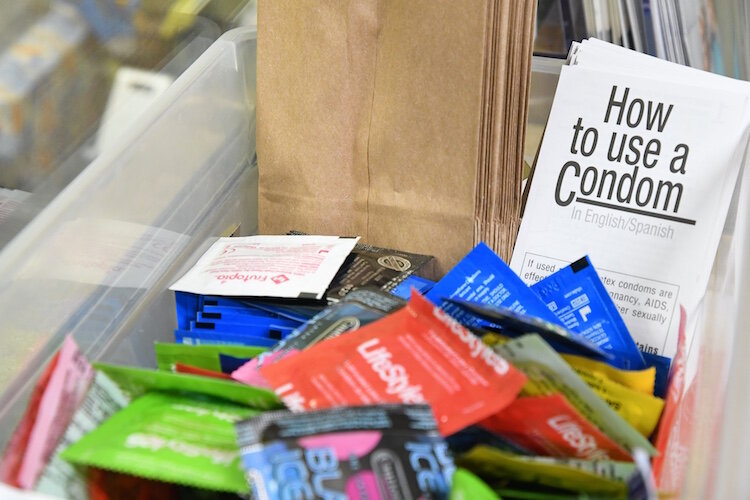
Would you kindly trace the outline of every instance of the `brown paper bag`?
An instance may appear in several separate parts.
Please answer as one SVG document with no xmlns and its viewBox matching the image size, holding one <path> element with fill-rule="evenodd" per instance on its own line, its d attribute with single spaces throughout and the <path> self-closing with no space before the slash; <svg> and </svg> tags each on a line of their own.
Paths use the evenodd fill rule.
<svg viewBox="0 0 750 500">
<path fill-rule="evenodd" d="M 259 224 L 262 233 L 283 233 L 293 228 L 311 233 L 360 235 L 367 243 L 437 256 L 440 272 L 449 268 L 483 238 L 508 257 L 511 247 L 494 233 L 517 229 L 526 100 L 534 9 L 530 0 L 265 0 L 259 1 L 258 100 Z M 502 193 L 513 192 L 507 208 Z M 487 205 L 499 199 L 502 207 Z"/>
</svg>

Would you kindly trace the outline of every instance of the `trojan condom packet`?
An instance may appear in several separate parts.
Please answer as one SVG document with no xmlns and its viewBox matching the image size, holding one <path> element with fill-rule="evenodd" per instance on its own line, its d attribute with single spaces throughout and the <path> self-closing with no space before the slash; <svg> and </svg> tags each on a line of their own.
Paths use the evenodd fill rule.
<svg viewBox="0 0 750 500">
<path fill-rule="evenodd" d="M 259 357 L 259 366 L 263 365 L 268 359 L 267 354 L 281 353 L 277 356 L 271 356 L 275 360 L 280 359 L 289 354 L 303 350 L 323 340 L 335 337 L 373 322 L 406 305 L 406 301 L 376 288 L 368 287 L 352 291 L 341 301 L 328 307 L 305 324 L 295 330 L 292 334 L 265 353 Z"/>
<path fill-rule="evenodd" d="M 385 291 L 391 291 L 407 278 L 420 269 L 432 260 L 432 256 L 410 253 L 358 243 L 344 263 L 334 278 L 326 293 L 326 299 L 330 302 L 339 301 L 354 289 L 366 286 L 373 286 Z M 298 231 L 291 231 L 287 234 L 298 235 L 306 234 Z"/>
<path fill-rule="evenodd" d="M 578 334 L 587 340 L 614 354 L 614 359 L 608 363 L 622 369 L 642 369 L 647 367 L 645 362 L 616 307 L 606 290 L 588 257 L 584 257 L 533 285 L 531 289 L 536 292 L 568 330 Z"/>
<path fill-rule="evenodd" d="M 527 314 L 558 325 L 563 325 L 540 299 L 510 268 L 507 264 L 484 243 L 480 243 L 440 280 L 425 296 L 432 302 L 439 306 L 458 321 L 468 327 L 477 328 L 484 326 L 487 322 L 477 317 L 470 312 L 443 299 L 459 299 L 480 304 L 504 307 L 518 313 Z"/>
<path fill-rule="evenodd" d="M 450 490 L 452 476 L 455 468 L 446 444 L 440 435 L 430 407 L 426 405 L 383 405 L 346 407 L 300 413 L 283 411 L 269 412 L 235 424 L 242 464 L 254 498 L 277 500 L 292 498 L 313 498 L 371 500 L 446 498 Z"/>
</svg>

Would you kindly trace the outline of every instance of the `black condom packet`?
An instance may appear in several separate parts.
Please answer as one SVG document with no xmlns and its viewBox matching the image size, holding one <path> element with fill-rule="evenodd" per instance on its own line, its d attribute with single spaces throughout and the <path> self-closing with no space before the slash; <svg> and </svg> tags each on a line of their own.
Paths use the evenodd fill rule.
<svg viewBox="0 0 750 500">
<path fill-rule="evenodd" d="M 242 462 L 254 498 L 277 500 L 289 498 L 316 498 L 378 500 L 417 498 L 447 498 L 454 467 L 447 445 L 439 433 L 430 407 L 426 405 L 387 405 L 346 407 L 300 413 L 283 411 L 269 412 L 235 424 Z"/>
<path fill-rule="evenodd" d="M 394 289 L 407 278 L 421 269 L 432 260 L 432 256 L 417 254 L 358 243 L 337 273 L 326 293 L 326 297 L 329 302 L 335 302 L 340 300 L 353 290 L 366 286 L 372 286 L 388 292 Z M 305 234 L 298 231 L 290 231 L 289 234 Z"/>
</svg>

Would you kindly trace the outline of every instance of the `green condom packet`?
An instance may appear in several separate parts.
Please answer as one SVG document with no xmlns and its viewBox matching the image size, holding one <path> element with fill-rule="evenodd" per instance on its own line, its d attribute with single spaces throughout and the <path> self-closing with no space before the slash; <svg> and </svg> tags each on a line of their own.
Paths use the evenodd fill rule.
<svg viewBox="0 0 750 500">
<path fill-rule="evenodd" d="M 94 467 L 151 479 L 211 490 L 247 494 L 249 488 L 240 465 L 239 451 L 234 430 L 234 423 L 256 415 L 258 411 L 231 402 L 193 397 L 186 395 L 161 392 L 148 392 L 114 415 L 63 452 L 60 457 L 76 465 Z"/>
<path fill-rule="evenodd" d="M 472 473 L 465 469 L 457 468 L 452 479 L 452 486 L 448 500 L 500 500 L 497 494 L 486 484 L 480 479 Z"/>
<path fill-rule="evenodd" d="M 156 342 L 154 346 L 158 368 L 159 370 L 172 372 L 175 364 L 180 363 L 199 368 L 220 372 L 222 371 L 220 356 L 225 355 L 240 358 L 252 358 L 266 351 L 266 348 L 237 345 L 196 345 Z"/>
<path fill-rule="evenodd" d="M 147 392 L 156 391 L 190 395 L 206 396 L 221 399 L 241 405 L 261 410 L 275 409 L 282 408 L 282 404 L 273 391 L 231 381 L 189 374 L 175 373 L 134 367 L 96 363 L 92 366 L 108 375 L 130 398 L 135 398 Z"/>
</svg>

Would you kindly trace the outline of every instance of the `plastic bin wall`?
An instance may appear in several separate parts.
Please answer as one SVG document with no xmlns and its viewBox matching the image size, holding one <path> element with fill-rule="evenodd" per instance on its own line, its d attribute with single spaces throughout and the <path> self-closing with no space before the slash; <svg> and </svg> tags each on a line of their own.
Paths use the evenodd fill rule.
<svg viewBox="0 0 750 500">
<path fill-rule="evenodd" d="M 257 226 L 257 170 L 255 166 L 255 30 L 243 29 L 227 33 L 188 69 L 122 139 L 119 146 L 103 153 L 53 200 L 48 207 L 0 252 L 0 350 L 4 359 L 0 366 L 0 445 L 4 444 L 15 426 L 42 366 L 49 360 L 66 335 L 72 335 L 89 359 L 155 366 L 152 341 L 173 339 L 174 300 L 167 288 L 180 272 L 180 267 L 202 251 L 211 238 L 225 232 L 254 233 Z"/>
<path fill-rule="evenodd" d="M 225 35 L 190 68 L 116 149 L 100 157 L 0 254 L 0 315 L 3 319 L 0 348 L 6 360 L 0 367 L 0 445 L 7 439 L 25 405 L 31 385 L 67 333 L 73 334 L 89 358 L 146 365 L 154 364 L 152 341 L 172 339 L 174 299 L 166 287 L 193 262 L 213 237 L 240 224 L 241 233 L 250 234 L 256 231 L 257 172 L 252 163 L 255 150 L 255 32 L 237 29 Z M 681 487 L 686 497 L 747 498 L 750 439 L 750 366 L 745 359 L 750 353 L 750 340 L 741 329 L 750 319 L 750 198 L 746 190 L 735 195 L 704 304 L 702 327 L 690 351 L 689 361 L 696 386 L 697 404 L 687 408 L 693 428 L 677 467 L 682 473 Z M 561 62 L 534 58 L 529 128 L 544 129 Z M 743 185 L 750 186 L 750 172 L 745 171 Z"/>
</svg>

